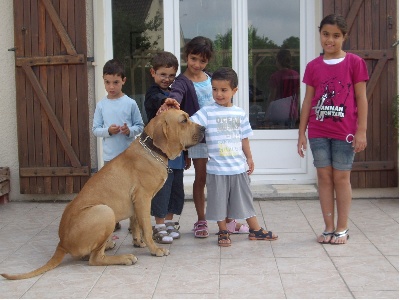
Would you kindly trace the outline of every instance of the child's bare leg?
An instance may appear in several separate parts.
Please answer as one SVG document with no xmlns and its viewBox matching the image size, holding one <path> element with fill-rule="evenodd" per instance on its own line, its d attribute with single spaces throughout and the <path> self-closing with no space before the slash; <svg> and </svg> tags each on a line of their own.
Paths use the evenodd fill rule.
<svg viewBox="0 0 400 300">
<path fill-rule="evenodd" d="M 317 168 L 318 184 L 318 188 L 320 203 L 321 208 L 325 225 L 325 232 L 332 232 L 335 230 L 334 221 L 334 195 L 333 174 L 333 170 L 331 166 L 321 168 Z M 317 240 L 320 243 L 325 242 L 329 242 L 332 236 L 326 236 L 320 235 Z"/>
<path fill-rule="evenodd" d="M 206 168 L 207 158 L 198 158 L 196 159 L 192 159 L 195 170 L 195 177 L 193 185 L 193 199 L 195 206 L 196 212 L 198 217 L 198 221 L 203 221 L 203 224 L 199 226 L 196 226 L 197 222 L 195 223 L 194 230 L 196 237 L 207 237 L 209 234 L 205 217 L 205 196 L 206 174 Z"/>
<path fill-rule="evenodd" d="M 333 172 L 333 176 L 336 195 L 337 213 L 337 221 L 336 232 L 342 232 L 348 229 L 348 219 L 350 211 L 352 196 L 352 192 L 350 180 L 350 171 L 346 171 L 334 170 Z M 347 236 L 343 237 L 339 237 L 334 240 L 335 243 L 347 243 Z"/>
<path fill-rule="evenodd" d="M 164 224 L 165 222 L 165 218 L 163 218 L 155 217 L 155 220 L 156 224 Z"/>
<path fill-rule="evenodd" d="M 173 218 L 174 214 L 172 213 L 168 213 L 165 218 L 165 220 L 173 220 Z"/>
<path fill-rule="evenodd" d="M 198 220 L 205 220 L 205 196 L 206 172 L 206 164 L 208 159 L 204 158 L 197 159 L 193 159 L 193 163 L 195 170 L 195 179 L 193 185 L 193 198 L 196 210 L 198 216 Z"/>
<path fill-rule="evenodd" d="M 249 226 L 249 229 L 252 230 L 257 231 L 262 228 L 261 227 L 259 224 L 256 216 L 252 216 L 254 217 L 251 217 L 247 219 L 246 220 Z"/>
</svg>

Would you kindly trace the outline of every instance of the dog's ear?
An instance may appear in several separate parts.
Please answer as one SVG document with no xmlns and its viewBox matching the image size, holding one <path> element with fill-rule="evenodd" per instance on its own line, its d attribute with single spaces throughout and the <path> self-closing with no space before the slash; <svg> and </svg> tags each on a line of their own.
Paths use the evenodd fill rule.
<svg viewBox="0 0 400 300">
<path fill-rule="evenodd" d="M 161 117 L 157 123 L 153 128 L 153 145 L 160 149 L 167 155 L 169 159 L 173 159 L 180 155 L 183 148 L 180 142 L 179 130 L 175 129 L 179 127 L 177 121 L 174 117 L 170 117 L 165 111 L 164 113 L 165 115 Z M 174 124 L 169 124 L 170 121 Z"/>
<path fill-rule="evenodd" d="M 160 149 L 168 156 L 168 148 L 167 127 L 167 123 L 165 119 L 166 118 L 160 117 L 158 122 L 157 122 L 153 128 L 153 135 L 152 137 L 154 146 L 155 146 Z"/>
</svg>

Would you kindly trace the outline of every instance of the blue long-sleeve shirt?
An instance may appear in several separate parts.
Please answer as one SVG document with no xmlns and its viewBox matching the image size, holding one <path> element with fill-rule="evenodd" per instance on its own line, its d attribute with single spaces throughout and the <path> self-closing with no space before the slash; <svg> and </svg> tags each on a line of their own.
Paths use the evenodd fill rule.
<svg viewBox="0 0 400 300">
<path fill-rule="evenodd" d="M 97 103 L 94 115 L 92 131 L 95 136 L 103 138 L 103 157 L 104 161 L 109 161 L 124 151 L 131 143 L 134 140 L 135 136 L 143 131 L 144 125 L 138 106 L 135 100 L 132 99 L 126 95 L 125 95 L 117 99 L 109 99 L 106 97 Z M 121 133 L 117 134 L 109 135 L 108 128 L 113 124 L 122 126 L 125 122 L 129 128 L 130 132 L 129 136 L 125 135 Z"/>
</svg>

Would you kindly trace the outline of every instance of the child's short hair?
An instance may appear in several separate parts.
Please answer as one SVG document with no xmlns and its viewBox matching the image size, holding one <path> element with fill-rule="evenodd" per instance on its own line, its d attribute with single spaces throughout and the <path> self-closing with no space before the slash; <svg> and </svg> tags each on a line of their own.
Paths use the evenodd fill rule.
<svg viewBox="0 0 400 300">
<path fill-rule="evenodd" d="M 151 63 L 152 67 L 156 72 L 159 68 L 164 67 L 168 68 L 173 67 L 177 72 L 179 65 L 178 61 L 176 57 L 176 56 L 169 52 L 165 51 L 163 51 L 156 53 L 153 57 Z"/>
<path fill-rule="evenodd" d="M 107 61 L 104 66 L 103 69 L 103 75 L 114 75 L 121 76 L 122 80 L 123 79 L 125 78 L 124 67 L 122 63 L 117 59 L 112 59 L 108 61 Z"/>
<path fill-rule="evenodd" d="M 226 67 L 221 67 L 212 74 L 212 76 L 211 80 L 223 80 L 228 81 L 231 88 L 233 89 L 237 87 L 238 85 L 238 78 L 237 74 L 232 68 Z"/>
<path fill-rule="evenodd" d="M 185 45 L 185 54 L 187 58 L 189 54 L 200 55 L 205 59 L 210 60 L 213 54 L 213 48 L 212 41 L 208 38 L 202 36 L 199 36 L 195 37 L 191 40 Z"/>
</svg>

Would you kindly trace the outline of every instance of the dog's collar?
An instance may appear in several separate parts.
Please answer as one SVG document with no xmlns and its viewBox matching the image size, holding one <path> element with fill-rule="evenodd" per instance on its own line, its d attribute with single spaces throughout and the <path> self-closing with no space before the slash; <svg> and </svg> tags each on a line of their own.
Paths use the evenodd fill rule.
<svg viewBox="0 0 400 300">
<path fill-rule="evenodd" d="M 153 144 L 153 139 L 149 136 L 143 131 L 139 136 L 139 142 L 156 160 L 163 164 L 165 168 L 166 168 L 168 173 L 172 173 L 172 171 L 160 156 L 165 157 L 168 161 L 168 158 L 166 154 Z"/>
</svg>

